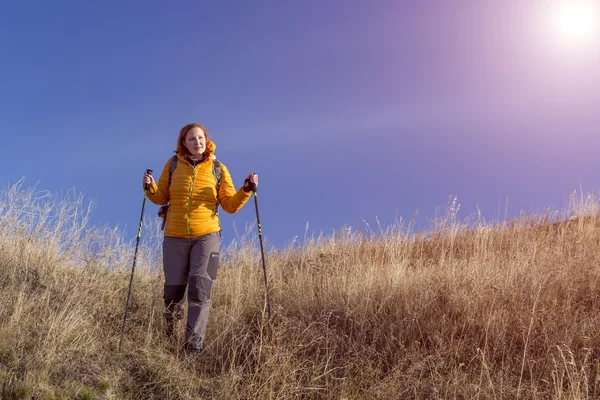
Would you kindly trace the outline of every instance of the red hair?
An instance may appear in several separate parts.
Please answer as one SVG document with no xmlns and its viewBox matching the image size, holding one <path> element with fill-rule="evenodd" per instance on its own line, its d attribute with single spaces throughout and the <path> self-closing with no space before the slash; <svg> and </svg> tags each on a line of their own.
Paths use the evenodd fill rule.
<svg viewBox="0 0 600 400">
<path fill-rule="evenodd" d="M 203 132 L 205 136 L 207 144 L 209 142 L 210 138 L 208 133 L 205 127 L 198 123 L 190 123 L 183 127 L 180 131 L 175 152 L 182 156 L 189 157 L 193 156 L 191 154 L 185 145 L 186 136 L 189 131 L 194 128 L 200 128 Z"/>
</svg>

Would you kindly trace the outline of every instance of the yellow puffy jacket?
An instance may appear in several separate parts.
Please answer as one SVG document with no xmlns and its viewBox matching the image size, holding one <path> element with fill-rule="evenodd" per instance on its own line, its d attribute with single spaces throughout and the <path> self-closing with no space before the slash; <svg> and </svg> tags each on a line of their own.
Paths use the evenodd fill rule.
<svg viewBox="0 0 600 400">
<path fill-rule="evenodd" d="M 225 165 L 221 162 L 221 184 L 217 195 L 216 190 L 216 182 L 213 172 L 213 159 L 216 146 L 212 141 L 207 141 L 206 147 L 207 157 L 194 167 L 183 156 L 178 155 L 179 160 L 176 168 L 173 172 L 170 187 L 168 187 L 169 171 L 171 161 L 170 157 L 165 165 L 157 184 L 153 182 L 148 191 L 148 197 L 154 204 L 161 205 L 170 203 L 165 229 L 165 236 L 184 238 L 196 237 L 210 233 L 220 231 L 220 223 L 216 212 L 218 202 L 226 212 L 233 214 L 241 209 L 251 196 L 251 192 L 246 192 L 241 188 L 236 191 L 229 172 Z"/>
</svg>

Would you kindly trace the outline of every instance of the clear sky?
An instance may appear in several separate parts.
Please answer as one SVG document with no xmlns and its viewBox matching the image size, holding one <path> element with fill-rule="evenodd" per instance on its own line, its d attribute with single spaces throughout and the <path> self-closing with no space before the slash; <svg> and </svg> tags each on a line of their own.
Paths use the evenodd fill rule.
<svg viewBox="0 0 600 400">
<path fill-rule="evenodd" d="M 283 246 L 306 229 L 330 231 L 346 223 L 356 228 L 379 219 L 385 226 L 398 217 L 410 219 L 417 209 L 422 226 L 453 196 L 458 196 L 462 216 L 474 212 L 477 205 L 488 218 L 504 211 L 507 196 L 511 216 L 523 208 L 534 211 L 551 206 L 561 207 L 572 188 L 596 189 L 600 180 L 600 29 L 585 37 L 570 37 L 555 24 L 555 12 L 561 0 L 453 0 L 389 1 L 367 0 L 117 2 L 113 1 L 21 1 L 0 3 L 0 183 L 4 186 L 25 177 L 27 184 L 55 192 L 76 188 L 98 203 L 91 222 L 125 225 L 134 238 L 143 195 L 140 184 L 145 168 L 159 172 L 173 152 L 179 128 L 194 120 L 206 126 L 217 145 L 217 156 L 229 168 L 238 187 L 249 172 L 260 173 L 259 204 L 264 234 L 273 245 Z M 234 223 L 240 230 L 254 219 L 254 205 L 250 203 L 234 216 L 222 214 L 225 241 L 232 239 Z M 158 206 L 149 205 L 147 212 L 155 216 Z"/>
</svg>

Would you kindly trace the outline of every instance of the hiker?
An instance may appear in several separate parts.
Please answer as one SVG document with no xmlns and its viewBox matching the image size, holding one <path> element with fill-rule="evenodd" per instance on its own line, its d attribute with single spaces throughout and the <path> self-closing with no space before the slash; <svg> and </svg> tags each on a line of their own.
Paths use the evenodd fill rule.
<svg viewBox="0 0 600 400">
<path fill-rule="evenodd" d="M 242 187 L 237 191 L 226 167 L 215 156 L 216 145 L 211 141 L 207 131 L 201 124 L 193 123 L 185 126 L 180 131 L 174 156 L 165 164 L 157 184 L 150 173 L 144 173 L 142 186 L 149 185 L 148 198 L 157 205 L 164 205 L 159 214 L 166 218 L 164 225 L 163 255 L 165 319 L 167 336 L 172 337 L 176 320 L 183 319 L 183 298 L 187 287 L 188 312 L 184 349 L 193 351 L 202 351 L 209 314 L 211 289 L 218 271 L 221 236 L 221 229 L 217 211 L 219 205 L 227 212 L 232 214 L 241 209 L 251 196 L 251 192 L 258 186 L 258 174 L 251 174 L 246 177 Z"/>
</svg>

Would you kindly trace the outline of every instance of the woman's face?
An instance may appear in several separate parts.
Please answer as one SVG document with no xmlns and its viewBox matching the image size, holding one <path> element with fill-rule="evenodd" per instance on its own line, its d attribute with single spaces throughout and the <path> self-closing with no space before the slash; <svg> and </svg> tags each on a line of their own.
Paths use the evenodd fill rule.
<svg viewBox="0 0 600 400">
<path fill-rule="evenodd" d="M 200 158 L 203 154 L 206 148 L 206 139 L 204 131 L 198 127 L 194 127 L 190 129 L 186 135 L 184 144 L 190 153 L 194 158 Z"/>
</svg>

